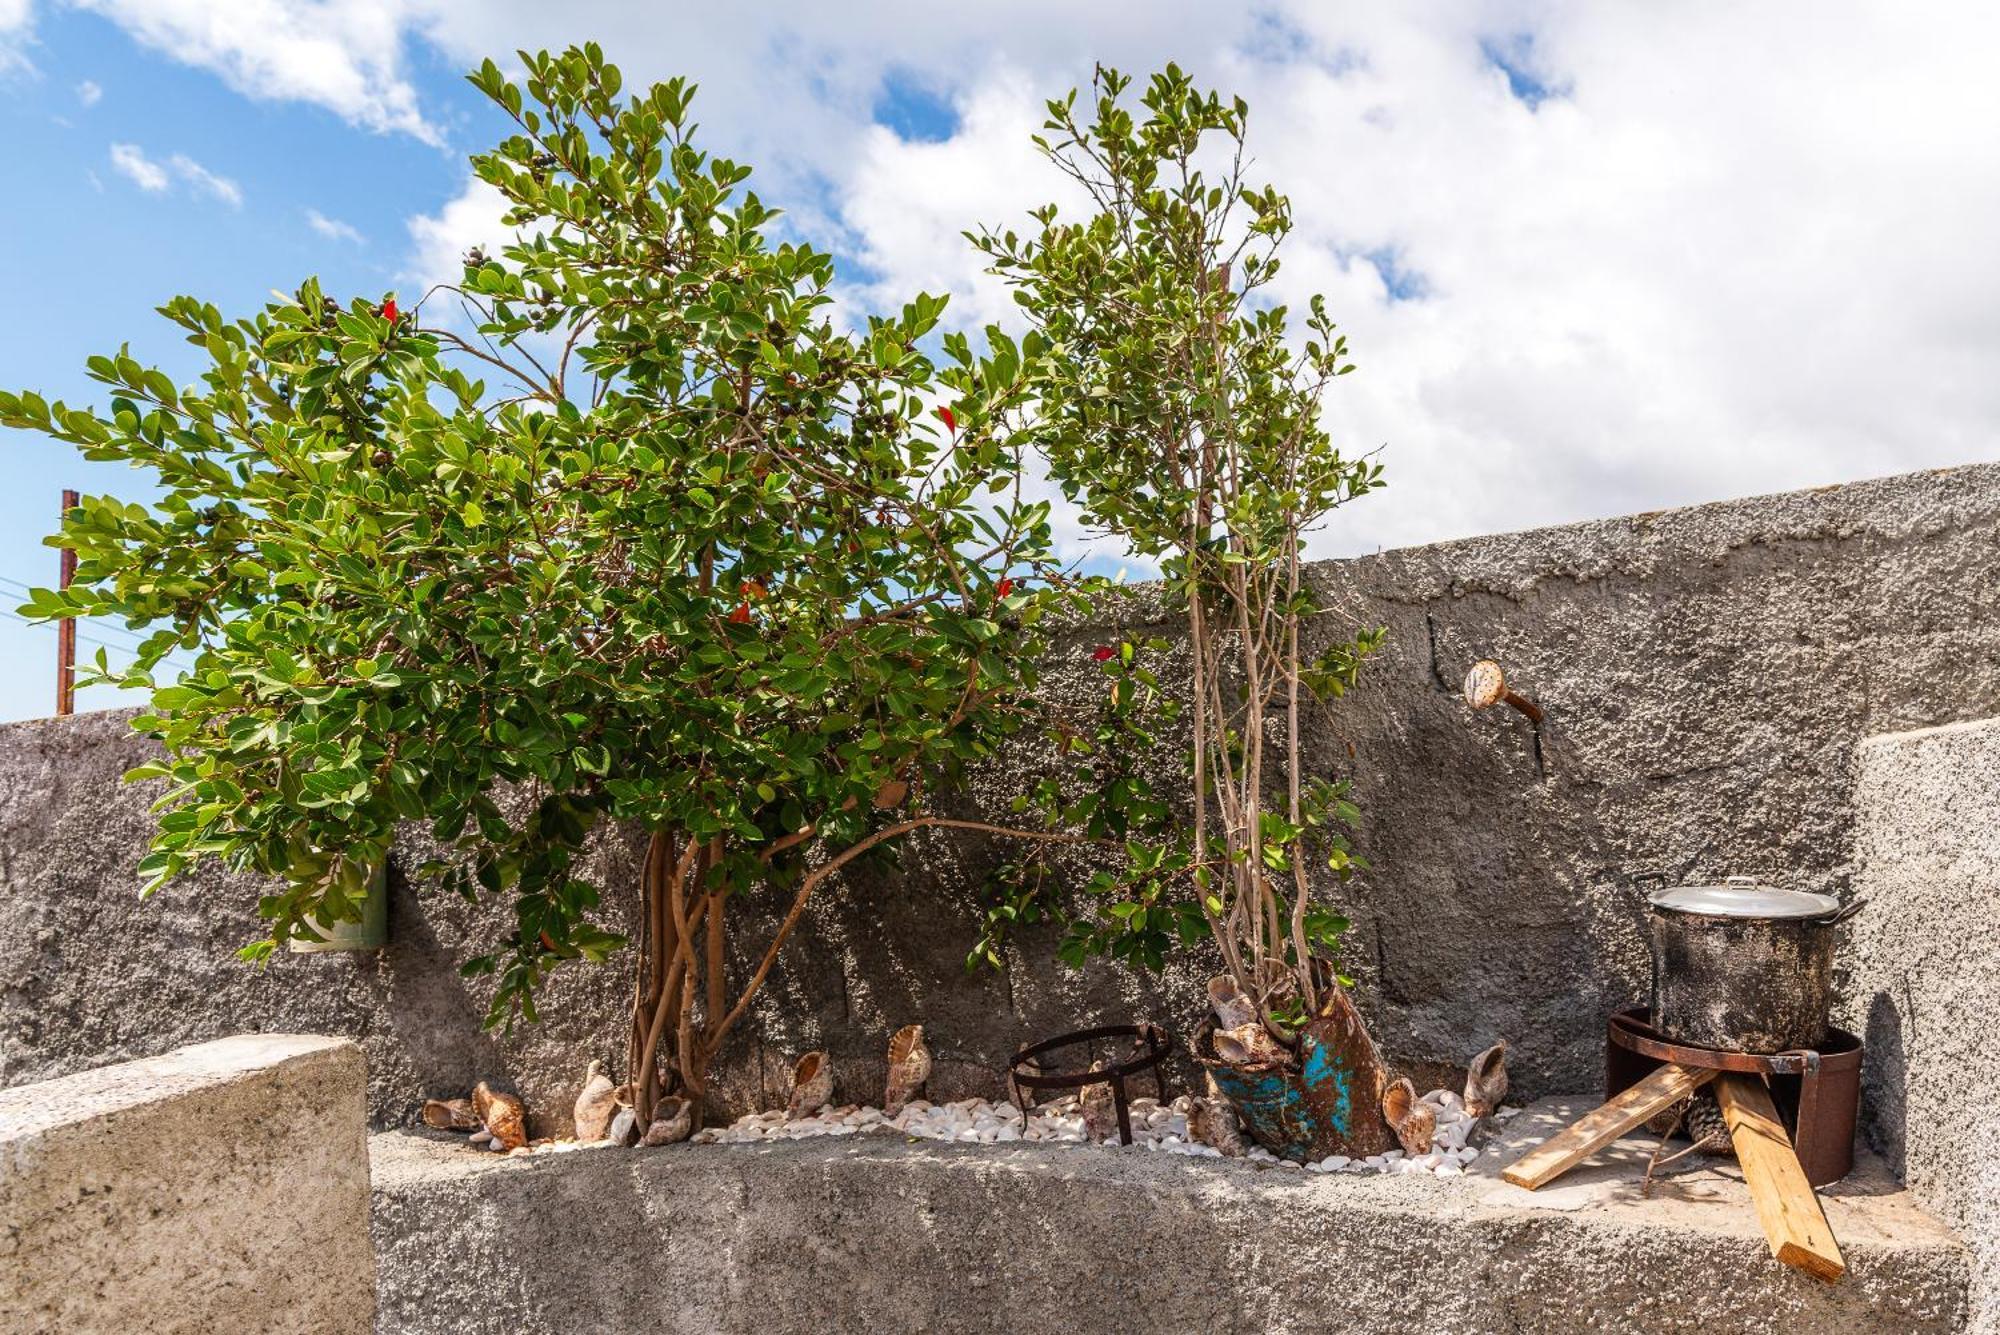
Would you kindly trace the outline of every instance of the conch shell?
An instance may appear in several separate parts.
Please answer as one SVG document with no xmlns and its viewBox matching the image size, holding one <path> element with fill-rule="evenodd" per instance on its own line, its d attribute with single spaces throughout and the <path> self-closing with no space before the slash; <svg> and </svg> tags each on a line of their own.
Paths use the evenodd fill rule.
<svg viewBox="0 0 2000 1335">
<path fill-rule="evenodd" d="M 790 1117 L 804 1117 L 816 1112 L 828 1103 L 832 1096 L 832 1067 L 825 1051 L 812 1051 L 802 1056 L 794 1067 L 788 1113 Z"/>
<path fill-rule="evenodd" d="M 1252 1021 L 1233 1028 L 1217 1030 L 1213 1036 L 1213 1046 L 1217 1057 L 1231 1066 L 1283 1065 L 1289 1056 L 1260 1021 Z"/>
<path fill-rule="evenodd" d="M 481 1081 L 474 1088 L 471 1101 L 474 1112 L 490 1136 L 506 1151 L 525 1146 L 527 1142 L 525 1108 L 520 1099 L 514 1095 L 493 1090 L 486 1081 Z"/>
<path fill-rule="evenodd" d="M 574 1104 L 574 1119 L 576 1138 L 582 1142 L 589 1143 L 604 1140 L 619 1106 L 618 1092 L 609 1078 L 602 1073 L 602 1063 L 593 1059 L 588 1065 L 585 1084 Z"/>
<path fill-rule="evenodd" d="M 1188 1115 L 1188 1134 L 1196 1142 L 1214 1148 L 1226 1157 L 1242 1157 L 1246 1151 L 1244 1137 L 1233 1106 L 1224 1098 L 1212 1093 L 1205 1097 L 1196 1097 L 1190 1100 Z"/>
<path fill-rule="evenodd" d="M 469 1132 L 479 1129 L 480 1123 L 469 1099 L 437 1100 L 433 1099 L 425 1102 L 422 1108 L 421 1117 L 425 1125 L 438 1129 Z"/>
<path fill-rule="evenodd" d="M 654 1118 L 640 1139 L 639 1144 L 646 1147 L 655 1147 L 676 1143 L 685 1139 L 691 1134 L 693 1105 L 691 1100 L 679 1097 L 665 1097 L 656 1105 Z"/>
<path fill-rule="evenodd" d="M 1436 1111 L 1431 1105 L 1419 1101 L 1412 1083 L 1406 1078 L 1400 1078 L 1385 1089 L 1381 1101 L 1382 1113 L 1405 1151 L 1413 1156 L 1428 1153 L 1432 1147 L 1436 1126 Z"/>
<path fill-rule="evenodd" d="M 1503 1039 L 1475 1057 L 1470 1064 L 1464 1088 L 1463 1099 L 1467 1114 L 1476 1119 L 1492 1115 L 1508 1092 L 1509 1080 L 1505 1065 L 1506 1043 Z"/>
<path fill-rule="evenodd" d="M 1255 1004 L 1242 992 L 1233 976 L 1223 974 L 1212 977 L 1207 986 L 1207 992 L 1216 1018 L 1218 1031 L 1234 1030 L 1257 1019 Z"/>
<path fill-rule="evenodd" d="M 888 1070 L 882 1111 L 889 1117 L 895 1117 L 910 1100 L 921 1091 L 932 1069 L 932 1057 L 923 1041 L 923 1028 L 919 1023 L 899 1028 L 890 1041 L 887 1054 Z"/>
</svg>

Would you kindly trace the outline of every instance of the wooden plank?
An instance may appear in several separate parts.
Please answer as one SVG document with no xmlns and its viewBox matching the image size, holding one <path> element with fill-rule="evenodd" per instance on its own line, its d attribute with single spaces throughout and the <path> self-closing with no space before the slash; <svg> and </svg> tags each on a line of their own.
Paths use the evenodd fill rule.
<svg viewBox="0 0 2000 1335">
<path fill-rule="evenodd" d="M 1780 1261 L 1830 1283 L 1841 1279 L 1845 1269 L 1841 1252 L 1766 1088 L 1757 1077 L 1731 1074 L 1720 1079 L 1715 1091 L 1773 1256 Z"/>
<path fill-rule="evenodd" d="M 1683 1067 L 1669 1062 L 1540 1145 L 1530 1149 L 1501 1173 L 1504 1180 L 1532 1191 L 1573 1168 L 1640 1124 L 1685 1098 L 1714 1078 L 1716 1071 Z"/>
</svg>

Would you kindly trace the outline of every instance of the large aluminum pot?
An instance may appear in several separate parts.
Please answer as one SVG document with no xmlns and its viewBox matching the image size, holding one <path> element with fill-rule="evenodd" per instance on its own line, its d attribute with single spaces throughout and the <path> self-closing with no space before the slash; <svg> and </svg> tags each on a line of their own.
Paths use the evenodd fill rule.
<svg viewBox="0 0 2000 1335">
<path fill-rule="evenodd" d="M 1684 886 L 1660 890 L 1649 897 L 1653 969 L 1652 1024 L 1680 1043 L 1761 1054 L 1819 1047 L 1828 1031 L 1836 924 L 1860 909 L 1861 900 L 1844 907 L 1832 896 L 1772 888 L 1751 877 L 1730 877 L 1723 884 Z"/>
</svg>

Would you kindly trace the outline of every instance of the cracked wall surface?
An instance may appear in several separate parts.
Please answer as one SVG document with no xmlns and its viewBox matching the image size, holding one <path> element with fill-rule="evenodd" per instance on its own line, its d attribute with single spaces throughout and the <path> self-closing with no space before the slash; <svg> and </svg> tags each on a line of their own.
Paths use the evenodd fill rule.
<svg viewBox="0 0 2000 1335">
<path fill-rule="evenodd" d="M 1390 631 L 1358 690 L 1309 723 L 1312 768 L 1355 780 L 1368 873 L 1328 892 L 1354 919 L 1342 961 L 1388 1057 L 1426 1085 L 1498 1037 L 1510 1039 L 1516 1086 L 1525 1095 L 1598 1086 L 1604 1012 L 1644 996 L 1643 872 L 1679 879 L 1752 872 L 1789 887 L 1845 894 L 1853 877 L 1855 751 L 1864 736 L 2000 714 L 2000 466 L 1978 466 L 1445 544 L 1312 567 L 1332 616 L 1323 637 L 1365 622 Z M 419 892 L 393 871 L 392 945 L 378 956 L 281 958 L 260 975 L 230 958 L 250 933 L 255 886 L 209 871 L 138 904 L 134 868 L 146 836 L 148 793 L 117 781 L 148 749 L 117 713 L 0 727 L 0 1084 L 19 1083 L 243 1029 L 352 1033 L 367 1047 L 375 1122 L 406 1122 L 423 1096 L 459 1093 L 483 1075 L 516 1081 L 545 1129 L 560 1126 L 588 1058 L 622 1061 L 623 967 L 557 974 L 539 1026 L 487 1034 L 482 987 L 454 971 L 505 923 L 508 909 Z M 1151 1016 L 1184 1033 L 1198 1017 L 1203 961 L 1191 957 L 1157 980 L 1099 965 L 1079 974 L 1054 962 L 1046 933 L 1017 942 L 1010 974 L 966 973 L 962 961 L 978 929 L 978 887 L 1002 851 L 983 838 L 922 837 L 892 865 L 852 873 L 818 902 L 723 1061 L 716 1101 L 730 1111 L 776 1099 L 791 1059 L 812 1046 L 831 1051 L 842 1098 L 879 1098 L 883 1044 L 894 1027 L 921 1018 L 937 1060 L 934 1094 L 996 1093 L 1005 1060 L 1020 1043 L 1090 1023 Z M 1156 591 L 1062 633 L 1047 674 L 1057 693 L 1081 702 L 1103 688 L 1089 651 L 1122 629 L 1171 631 Z M 1456 693 L 1465 668 L 1490 656 L 1548 713 L 1539 735 L 1513 710 L 1471 711 Z M 636 843 L 608 838 L 594 861 L 615 918 L 629 907 Z M 1035 758 L 1030 750 L 979 776 L 970 803 L 996 812 Z M 415 836 L 397 854 L 405 868 L 428 856 Z M 770 915 L 739 930 L 754 945 Z M 1154 760 L 1171 779 L 1172 748 Z"/>
</svg>

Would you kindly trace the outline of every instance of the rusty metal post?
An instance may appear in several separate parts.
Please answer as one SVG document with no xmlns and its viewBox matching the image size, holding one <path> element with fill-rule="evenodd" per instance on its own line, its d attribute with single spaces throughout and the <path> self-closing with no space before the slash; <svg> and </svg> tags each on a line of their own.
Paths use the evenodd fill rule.
<svg viewBox="0 0 2000 1335">
<path fill-rule="evenodd" d="M 76 627 L 74 617 L 63 617 L 58 624 L 58 670 L 56 716 L 68 716 L 74 714 L 74 694 L 76 651 Z M 76 552 L 66 545 L 60 551 L 59 588 L 66 591 L 72 583 L 76 566 Z M 79 493 L 73 489 L 64 489 L 62 493 L 62 516 L 65 521 L 69 512 L 79 504 Z"/>
</svg>

